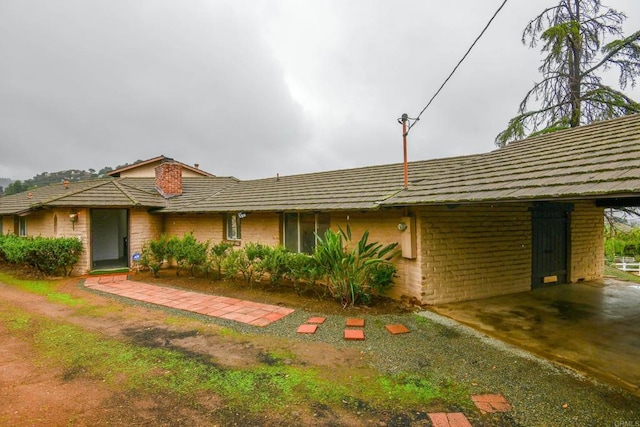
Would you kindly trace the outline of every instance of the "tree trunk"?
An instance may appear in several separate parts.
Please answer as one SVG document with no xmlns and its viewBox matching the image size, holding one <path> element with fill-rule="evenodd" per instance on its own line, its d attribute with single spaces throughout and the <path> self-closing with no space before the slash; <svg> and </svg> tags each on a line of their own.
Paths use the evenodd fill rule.
<svg viewBox="0 0 640 427">
<path fill-rule="evenodd" d="M 569 4 L 569 9 L 572 16 L 571 34 L 568 38 L 569 47 L 568 67 L 569 65 L 569 93 L 571 104 L 571 114 L 569 120 L 570 127 L 576 127 L 580 125 L 581 111 L 581 63 L 582 41 L 580 17 L 580 0 L 574 0 L 575 13 Z"/>
</svg>

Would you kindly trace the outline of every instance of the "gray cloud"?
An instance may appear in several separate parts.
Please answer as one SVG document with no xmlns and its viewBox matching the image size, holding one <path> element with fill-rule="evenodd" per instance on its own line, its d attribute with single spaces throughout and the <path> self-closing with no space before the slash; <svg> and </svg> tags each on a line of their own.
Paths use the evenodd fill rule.
<svg viewBox="0 0 640 427">
<path fill-rule="evenodd" d="M 4 0 L 0 5 L 0 175 L 23 180 L 40 172 L 72 168 L 101 168 L 165 154 L 187 163 L 195 163 L 215 174 L 250 178 L 401 161 L 401 129 L 396 120 L 403 112 L 416 116 L 473 40 L 500 2 L 490 4 L 468 0 L 456 3 L 359 1 L 187 1 Z M 411 160 L 481 152 L 493 149 L 493 136 L 503 128 L 536 78 L 539 54 L 520 45 L 520 33 L 525 24 L 547 4 L 508 3 L 489 31 L 409 136 Z M 611 5 L 628 13 L 631 24 L 640 22 L 640 5 L 628 0 Z"/>
</svg>

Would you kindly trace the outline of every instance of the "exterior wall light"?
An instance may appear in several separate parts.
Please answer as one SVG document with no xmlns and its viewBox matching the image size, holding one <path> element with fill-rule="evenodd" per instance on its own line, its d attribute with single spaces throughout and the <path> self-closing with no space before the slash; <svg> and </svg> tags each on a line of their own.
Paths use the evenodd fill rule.
<svg viewBox="0 0 640 427">
<path fill-rule="evenodd" d="M 74 211 L 71 211 L 70 215 L 69 213 L 69 219 L 72 224 L 72 230 L 75 230 L 75 224 L 78 220 L 78 213 Z"/>
<path fill-rule="evenodd" d="M 400 222 L 397 226 L 398 230 L 402 232 L 406 230 L 408 227 L 406 223 L 404 222 Z"/>
</svg>

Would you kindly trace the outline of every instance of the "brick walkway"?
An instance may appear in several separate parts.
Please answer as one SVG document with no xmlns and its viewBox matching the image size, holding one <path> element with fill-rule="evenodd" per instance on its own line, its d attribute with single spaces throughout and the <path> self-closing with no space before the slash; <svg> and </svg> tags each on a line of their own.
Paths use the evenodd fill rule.
<svg viewBox="0 0 640 427">
<path fill-rule="evenodd" d="M 84 284 L 87 288 L 136 300 L 163 306 L 192 312 L 200 314 L 239 322 L 255 326 L 263 327 L 294 312 L 295 309 L 219 296 L 132 281 L 128 280 L 127 275 L 94 276 L 86 278 Z"/>
</svg>

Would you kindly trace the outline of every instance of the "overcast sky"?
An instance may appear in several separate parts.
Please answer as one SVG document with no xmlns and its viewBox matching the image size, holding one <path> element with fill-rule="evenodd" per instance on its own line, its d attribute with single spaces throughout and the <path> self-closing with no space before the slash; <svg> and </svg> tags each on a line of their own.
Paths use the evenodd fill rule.
<svg viewBox="0 0 640 427">
<path fill-rule="evenodd" d="M 404 112 L 414 118 L 429 100 L 503 0 L 412 1 L 188 0 L 0 0 L 0 177 L 25 180 L 40 172 L 70 169 L 99 169 L 164 155 L 219 175 L 247 179 L 398 162 L 402 162 L 402 134 L 397 120 Z M 558 1 L 510 0 L 459 70 L 409 135 L 409 159 L 419 160 L 493 151 L 495 136 L 516 113 L 518 104 L 539 77 L 540 52 L 521 45 L 521 30 L 540 10 Z M 627 35 L 640 28 L 640 0 L 613 0 L 604 3 L 629 15 L 624 28 Z M 627 90 L 637 101 L 640 90 Z"/>
</svg>

